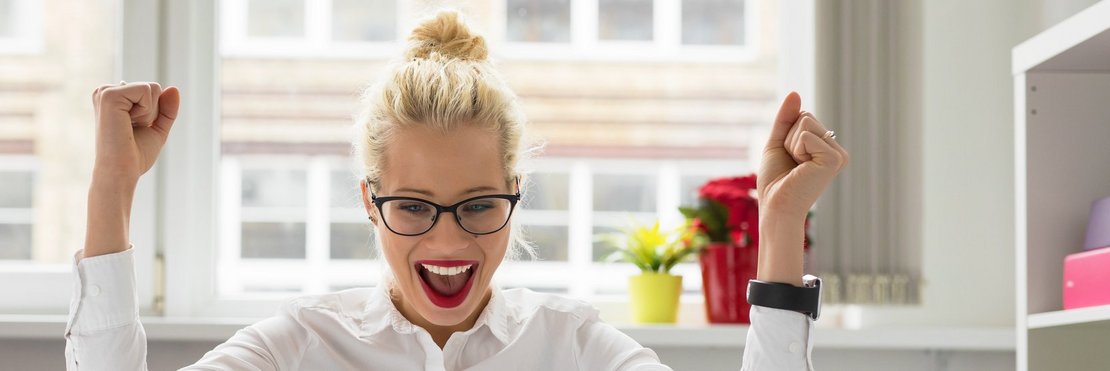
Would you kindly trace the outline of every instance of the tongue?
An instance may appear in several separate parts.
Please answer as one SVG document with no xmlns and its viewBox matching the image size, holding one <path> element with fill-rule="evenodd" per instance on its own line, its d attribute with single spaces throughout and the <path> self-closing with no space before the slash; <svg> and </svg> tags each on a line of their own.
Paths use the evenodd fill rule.
<svg viewBox="0 0 1110 371">
<path fill-rule="evenodd" d="M 439 294 L 445 296 L 452 296 L 460 292 L 472 273 L 471 269 L 463 273 L 450 276 L 440 275 L 424 270 L 422 275 L 425 280 L 432 289 Z"/>
</svg>

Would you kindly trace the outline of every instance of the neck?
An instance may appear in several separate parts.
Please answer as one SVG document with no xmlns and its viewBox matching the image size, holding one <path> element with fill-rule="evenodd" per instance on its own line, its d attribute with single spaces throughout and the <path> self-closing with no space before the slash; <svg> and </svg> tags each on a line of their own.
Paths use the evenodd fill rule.
<svg viewBox="0 0 1110 371">
<path fill-rule="evenodd" d="M 462 322 L 452 325 L 439 325 L 432 323 L 419 314 L 404 297 L 399 290 L 395 290 L 394 287 L 390 287 L 390 296 L 394 305 L 405 318 L 414 324 L 426 330 L 431 336 L 434 342 L 442 349 L 452 334 L 456 332 L 463 332 L 473 328 L 480 314 L 488 304 L 492 294 L 492 290 L 488 286 L 484 291 L 480 302 L 473 312 L 469 314 Z"/>
</svg>

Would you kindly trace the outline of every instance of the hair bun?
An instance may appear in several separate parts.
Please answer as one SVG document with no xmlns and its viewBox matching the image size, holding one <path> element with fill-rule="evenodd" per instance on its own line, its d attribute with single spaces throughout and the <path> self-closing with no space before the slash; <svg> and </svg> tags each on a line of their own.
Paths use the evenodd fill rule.
<svg viewBox="0 0 1110 371">
<path fill-rule="evenodd" d="M 416 58 L 429 59 L 439 58 L 473 60 L 485 60 L 488 54 L 488 49 L 483 37 L 472 33 L 468 26 L 460 18 L 457 11 L 440 11 L 432 18 L 424 21 L 417 26 L 409 37 L 410 46 L 406 56 L 408 60 Z"/>
</svg>

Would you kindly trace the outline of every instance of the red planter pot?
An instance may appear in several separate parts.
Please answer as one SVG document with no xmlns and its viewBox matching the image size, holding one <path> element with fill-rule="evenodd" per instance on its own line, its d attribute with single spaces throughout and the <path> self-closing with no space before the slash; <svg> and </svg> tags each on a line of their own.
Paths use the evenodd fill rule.
<svg viewBox="0 0 1110 371">
<path fill-rule="evenodd" d="M 724 243 L 711 243 L 700 255 L 700 262 L 707 318 L 710 323 L 750 323 L 749 314 L 750 306 L 747 302 L 746 295 L 747 284 L 750 279 L 756 278 L 758 259 L 758 250 L 755 246 L 743 247 L 734 246 Z"/>
</svg>

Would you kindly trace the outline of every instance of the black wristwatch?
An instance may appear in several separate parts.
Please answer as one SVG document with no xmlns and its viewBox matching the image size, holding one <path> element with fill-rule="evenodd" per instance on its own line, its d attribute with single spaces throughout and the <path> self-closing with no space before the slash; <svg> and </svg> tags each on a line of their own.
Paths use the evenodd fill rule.
<svg viewBox="0 0 1110 371">
<path fill-rule="evenodd" d="M 811 275 L 804 275 L 803 280 L 804 287 L 798 287 L 788 283 L 770 282 L 753 279 L 749 280 L 747 292 L 747 300 L 749 304 L 800 312 L 809 316 L 816 321 L 820 314 L 820 300 L 821 278 Z"/>
</svg>

